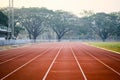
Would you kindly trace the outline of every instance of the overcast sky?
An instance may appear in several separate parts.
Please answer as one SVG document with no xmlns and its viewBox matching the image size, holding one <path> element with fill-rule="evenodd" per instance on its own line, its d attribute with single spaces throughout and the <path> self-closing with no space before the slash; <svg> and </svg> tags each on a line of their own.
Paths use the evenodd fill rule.
<svg viewBox="0 0 120 80">
<path fill-rule="evenodd" d="M 91 10 L 95 12 L 109 12 L 120 11 L 120 0 L 14 0 L 14 6 L 17 7 L 24 7 L 22 6 L 27 7 L 45 7 L 49 9 L 58 10 L 63 10 L 72 12 L 77 14 L 81 12 L 83 10 Z M 8 1 L 10 0 L 0 0 L 0 7 L 7 7 L 8 5 Z"/>
</svg>

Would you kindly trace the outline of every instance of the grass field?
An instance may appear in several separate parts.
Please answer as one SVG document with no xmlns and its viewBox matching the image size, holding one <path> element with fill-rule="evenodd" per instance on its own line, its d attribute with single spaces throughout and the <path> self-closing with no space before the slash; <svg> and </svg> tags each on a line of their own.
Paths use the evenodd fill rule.
<svg viewBox="0 0 120 80">
<path fill-rule="evenodd" d="M 93 45 L 99 47 L 100 47 L 111 50 L 115 51 L 120 52 L 120 42 L 90 42 L 87 44 Z"/>
</svg>

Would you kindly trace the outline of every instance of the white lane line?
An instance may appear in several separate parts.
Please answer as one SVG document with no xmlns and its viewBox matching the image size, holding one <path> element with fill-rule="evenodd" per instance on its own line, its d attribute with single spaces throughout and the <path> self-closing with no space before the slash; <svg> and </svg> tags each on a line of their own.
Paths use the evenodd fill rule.
<svg viewBox="0 0 120 80">
<path fill-rule="evenodd" d="M 10 54 L 12 53 L 4 54 L 4 53 L 0 55 L 0 57 L 3 56 L 5 56 Z"/>
<path fill-rule="evenodd" d="M 57 53 L 55 57 L 47 71 L 44 76 L 42 80 L 45 80 L 52 67 L 56 59 L 60 53 L 60 52 L 63 47 L 61 47 Z"/>
<path fill-rule="evenodd" d="M 0 65 L 7 62 L 17 58 L 26 54 L 23 54 L 15 57 L 14 57 L 2 62 L 0 62 Z"/>
<path fill-rule="evenodd" d="M 10 52 L 8 54 L 8 51 L 6 55 L 6 52 L 1 55 L 0 56 L 1 57 L 6 56 L 12 54 L 14 53 Z"/>
<path fill-rule="evenodd" d="M 120 76 L 120 73 L 115 70 L 111 67 L 109 66 L 99 59 L 91 54 L 86 52 L 86 53 L 92 57 L 105 66 Z"/>
<path fill-rule="evenodd" d="M 108 54 L 110 52 L 108 52 L 104 50 L 104 51 L 106 54 L 102 54 L 101 52 L 96 52 L 99 53 L 107 57 L 109 57 L 117 61 L 120 61 L 120 59 L 115 57 L 114 55 L 116 54 L 113 54 L 113 56 Z M 87 46 L 89 46 L 88 44 Z M 94 48 L 96 48 L 95 46 Z M 101 48 L 100 50 L 102 50 Z M 92 45 L 92 47 L 93 47 L 93 46 Z M 108 53 L 106 53 L 106 52 L 107 52 Z"/>
<path fill-rule="evenodd" d="M 16 57 L 11 58 L 2 62 L 0 62 L 0 65 L 7 62 L 17 58 L 21 56 L 25 55 L 27 54 L 20 54 L 28 51 L 22 51 L 24 52 L 20 52 L 18 56 L 17 54 Z"/>
<path fill-rule="evenodd" d="M 120 59 L 115 57 L 116 56 L 114 56 L 107 54 L 103 54 L 117 61 L 120 61 Z"/>
<path fill-rule="evenodd" d="M 30 63 L 34 60 L 46 53 L 49 49 L 46 50 L 39 55 L 30 60 L 21 66 L 11 72 L 2 78 L 0 80 L 3 80 L 11 75 L 22 68 Z"/>
<path fill-rule="evenodd" d="M 82 43 L 84 44 L 98 49 L 103 50 L 104 50 L 104 52 L 110 53 L 108 52 L 117 53 L 119 56 L 120 53 L 115 51 L 110 50 L 103 48 L 92 45 L 88 45 L 90 44 Z M 116 54 L 107 55 L 109 54 L 103 54 L 114 59 L 117 61 L 120 61 L 120 59 L 115 57 L 116 56 L 111 56 Z"/>
<path fill-rule="evenodd" d="M 79 68 L 82 73 L 83 76 L 85 80 L 87 80 L 87 78 L 82 68 L 77 59 L 77 57 L 76 57 L 74 52 L 72 48 L 71 49 L 72 53 L 77 63 Z"/>
<path fill-rule="evenodd" d="M 83 43 L 83 44 L 94 47 L 100 49 L 111 52 L 118 54 L 120 54 L 120 52 L 115 51 L 104 48 L 92 45 L 91 45 L 87 43 Z"/>
<path fill-rule="evenodd" d="M 4 53 L 3 52 L 1 56 L 0 54 L 0 57 L 5 56 L 12 54 L 14 53 L 12 52 L 8 53 L 7 51 L 8 54 L 4 54 L 6 53 L 5 51 Z M 23 51 L 17 54 L 20 54 L 28 50 L 29 49 L 25 50 L 21 50 Z M 18 52 L 19 52 L 19 51 L 18 50 Z"/>
</svg>

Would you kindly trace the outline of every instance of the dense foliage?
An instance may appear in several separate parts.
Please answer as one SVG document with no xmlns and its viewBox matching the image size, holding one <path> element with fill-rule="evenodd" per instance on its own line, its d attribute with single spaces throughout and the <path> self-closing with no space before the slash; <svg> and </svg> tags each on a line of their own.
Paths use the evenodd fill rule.
<svg viewBox="0 0 120 80">
<path fill-rule="evenodd" d="M 8 18 L 1 10 L 0 13 L 0 25 L 8 26 Z"/>
<path fill-rule="evenodd" d="M 14 33 L 18 35 L 19 33 L 20 35 L 20 31 L 18 30 L 24 31 L 22 30 L 27 31 L 28 34 L 30 39 L 34 39 L 35 40 L 41 35 L 45 36 L 49 36 L 48 38 L 49 40 L 50 36 L 54 37 L 55 38 L 59 41 L 62 39 L 86 39 L 95 40 L 99 40 L 101 39 L 102 41 L 109 40 L 120 40 L 120 12 L 108 13 L 110 14 L 104 13 L 94 13 L 90 11 L 84 11 L 84 16 L 82 17 L 78 17 L 73 14 L 72 13 L 58 10 L 56 11 L 49 10 L 45 8 L 22 8 L 20 9 L 15 9 L 15 26 L 18 26 L 24 28 L 24 29 L 19 28 L 14 30 L 17 30 L 17 33 Z M 54 33 L 56 34 L 56 36 L 52 35 L 49 34 Z"/>
</svg>

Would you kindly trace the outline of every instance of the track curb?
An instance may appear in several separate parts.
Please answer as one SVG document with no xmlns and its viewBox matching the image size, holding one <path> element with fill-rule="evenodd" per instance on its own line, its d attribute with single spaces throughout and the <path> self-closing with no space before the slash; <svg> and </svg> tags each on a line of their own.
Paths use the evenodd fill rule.
<svg viewBox="0 0 120 80">
<path fill-rule="evenodd" d="M 93 44 L 84 43 L 83 44 L 91 46 L 97 48 L 107 51 L 112 52 L 118 54 L 120 54 L 120 52 L 115 51 L 104 48 L 92 45 Z"/>
</svg>

